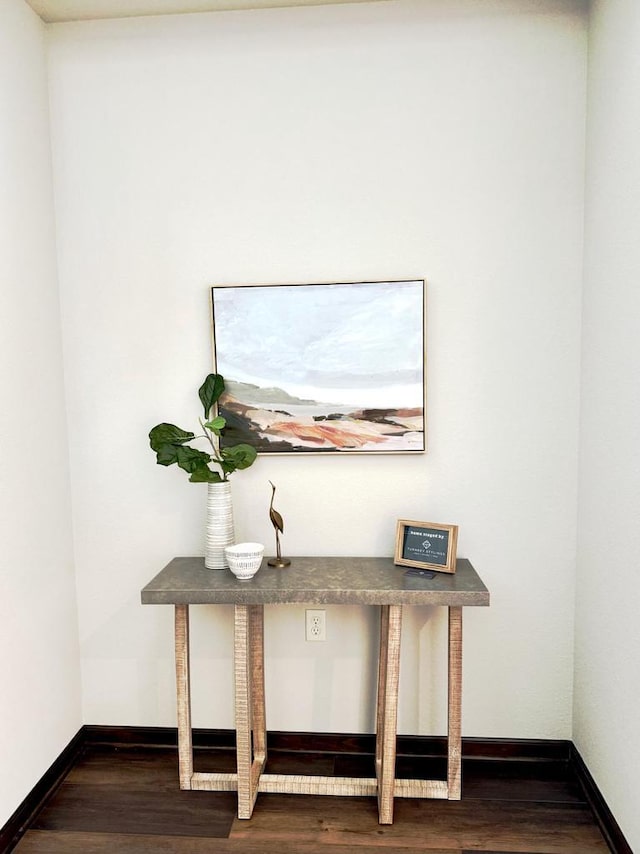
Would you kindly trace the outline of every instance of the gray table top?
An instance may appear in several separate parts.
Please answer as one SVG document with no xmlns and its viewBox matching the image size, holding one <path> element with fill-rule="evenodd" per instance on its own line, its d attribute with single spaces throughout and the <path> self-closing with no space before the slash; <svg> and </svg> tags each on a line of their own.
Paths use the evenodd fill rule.
<svg viewBox="0 0 640 854">
<path fill-rule="evenodd" d="M 229 570 L 209 570 L 204 568 L 204 557 L 176 557 L 141 591 L 142 604 L 286 604 L 299 603 L 322 604 L 402 604 L 456 606 L 489 606 L 489 592 L 469 561 L 458 558 L 456 572 L 452 574 L 437 572 L 434 578 L 406 575 L 408 568 L 395 565 L 392 558 L 372 557 L 292 557 L 290 566 L 283 569 L 269 568 L 265 557 L 257 574 L 249 581 L 238 581 Z"/>
</svg>

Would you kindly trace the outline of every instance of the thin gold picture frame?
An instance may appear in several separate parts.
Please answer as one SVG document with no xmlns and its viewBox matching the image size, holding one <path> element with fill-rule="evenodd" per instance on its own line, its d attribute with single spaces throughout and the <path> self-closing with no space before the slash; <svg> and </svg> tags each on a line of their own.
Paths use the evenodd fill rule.
<svg viewBox="0 0 640 854">
<path fill-rule="evenodd" d="M 214 370 L 224 376 L 227 389 L 220 402 L 220 413 L 228 419 L 224 438 L 230 443 L 244 442 L 254 446 L 259 454 L 271 455 L 378 454 L 406 454 L 425 453 L 427 449 L 426 281 L 421 278 L 383 281 L 259 284 L 215 284 L 210 287 L 210 310 Z M 340 295 L 335 314 L 336 326 L 344 323 L 346 314 L 340 310 L 344 295 L 349 292 L 355 302 L 361 301 L 363 310 L 357 321 L 377 332 L 389 330 L 386 346 L 392 353 L 378 357 L 390 377 L 402 374 L 393 363 L 393 347 L 406 348 L 408 335 L 399 334 L 388 315 L 378 324 L 373 323 L 369 314 L 371 307 L 368 289 L 382 289 L 387 297 L 395 298 L 398 290 L 407 286 L 413 289 L 412 311 L 406 313 L 407 323 L 411 324 L 414 360 L 419 366 L 419 399 L 405 404 L 391 400 L 372 403 L 352 402 L 336 396 L 338 406 L 322 411 L 322 398 L 300 392 L 301 386 L 289 388 L 276 369 L 267 372 L 271 358 L 276 366 L 283 362 L 282 350 L 295 345 L 300 325 L 295 323 L 295 311 L 304 312 L 303 300 L 296 310 L 295 301 L 304 293 L 318 295 L 321 303 L 331 294 Z M 321 310 L 304 316 L 304 327 L 317 352 L 322 352 L 322 311 L 327 312 L 326 302 Z M 262 312 L 260 300 L 285 294 L 294 303 L 293 316 L 290 306 L 286 306 L 286 323 L 271 309 Z M 290 417 L 289 406 L 317 403 L 321 411 Z M 243 327 L 241 321 L 253 318 L 253 331 Z M 235 369 L 241 360 L 249 379 Z M 265 382 L 255 381 L 251 376 L 253 367 Z M 263 402 L 268 393 L 279 395 L 276 401 Z M 255 315 L 263 319 L 263 328 L 255 327 Z M 331 346 L 339 335 L 332 329 Z M 279 323 L 272 325 L 268 319 L 275 316 Z M 339 373 L 344 363 L 336 358 Z M 361 346 L 354 344 L 354 351 L 360 354 Z M 257 389 L 257 400 L 249 397 Z M 375 383 L 368 374 L 368 380 L 375 389 Z M 252 414 L 257 423 L 251 423 Z"/>
</svg>

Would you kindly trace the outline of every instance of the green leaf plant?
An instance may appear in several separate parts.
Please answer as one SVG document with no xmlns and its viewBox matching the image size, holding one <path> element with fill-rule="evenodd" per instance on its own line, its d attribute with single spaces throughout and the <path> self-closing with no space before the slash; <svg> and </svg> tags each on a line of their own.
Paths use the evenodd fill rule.
<svg viewBox="0 0 640 854">
<path fill-rule="evenodd" d="M 245 469 L 252 465 L 257 455 L 255 448 L 247 444 L 239 444 L 229 447 L 220 448 L 220 440 L 226 425 L 226 419 L 215 412 L 211 418 L 211 410 L 215 407 L 225 388 L 223 376 L 209 373 L 199 390 L 199 397 L 204 410 L 204 419 L 200 418 L 199 422 L 202 433 L 198 435 L 184 430 L 170 423 L 161 423 L 152 428 L 149 434 L 150 445 L 157 457 L 157 464 L 167 466 L 175 464 L 189 474 L 189 481 L 193 483 L 219 483 L 228 481 L 230 475 L 237 470 Z M 199 450 L 186 443 L 204 439 L 211 446 L 211 452 Z M 211 465 L 217 466 L 219 470 L 212 469 Z"/>
</svg>

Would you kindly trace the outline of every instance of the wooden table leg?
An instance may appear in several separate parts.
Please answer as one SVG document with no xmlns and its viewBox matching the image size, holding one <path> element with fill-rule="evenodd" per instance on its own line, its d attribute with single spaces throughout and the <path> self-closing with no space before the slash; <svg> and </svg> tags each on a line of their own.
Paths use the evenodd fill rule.
<svg viewBox="0 0 640 854">
<path fill-rule="evenodd" d="M 252 756 L 251 733 L 251 688 L 249 676 L 250 640 L 249 606 L 236 604 L 234 620 L 234 661 L 235 705 L 238 805 L 238 818 L 251 818 L 254 802 L 251 796 L 251 772 Z"/>
<path fill-rule="evenodd" d="M 461 796 L 462 749 L 461 740 L 461 707 L 462 685 L 462 606 L 449 606 L 448 640 L 448 768 L 447 779 L 449 800 L 459 800 Z"/>
<path fill-rule="evenodd" d="M 190 681 L 189 615 L 189 605 L 175 605 L 175 652 L 177 695 L 178 750 L 179 764 L 179 780 L 181 789 L 190 789 L 193 770 Z"/>
<path fill-rule="evenodd" d="M 235 710 L 237 753 L 238 818 L 246 820 L 251 817 L 258 791 L 260 776 L 266 760 L 266 743 L 264 701 L 263 656 L 263 606 L 236 605 L 234 621 L 234 656 Z M 252 747 L 252 735 L 255 717 L 255 758 Z"/>
<path fill-rule="evenodd" d="M 380 611 L 380 628 L 377 687 L 376 720 L 376 753 L 375 757 L 376 773 L 379 782 L 382 759 L 382 746 L 384 738 L 384 712 L 387 668 L 387 657 L 388 645 L 386 641 L 388 635 L 389 617 L 389 606 L 382 605 Z"/>
<path fill-rule="evenodd" d="M 393 805 L 395 782 L 396 738 L 402 611 L 402 605 L 382 605 L 381 610 L 381 623 L 377 707 L 376 760 L 376 768 L 379 820 L 379 824 L 393 824 Z"/>
<path fill-rule="evenodd" d="M 264 670 L 264 605 L 251 605 L 250 610 L 250 630 L 251 634 L 250 643 L 250 671 L 252 711 L 253 751 L 254 762 L 260 772 L 264 767 L 267 758 L 266 739 L 265 689 Z M 256 780 L 252 783 L 257 786 L 258 781 Z"/>
</svg>

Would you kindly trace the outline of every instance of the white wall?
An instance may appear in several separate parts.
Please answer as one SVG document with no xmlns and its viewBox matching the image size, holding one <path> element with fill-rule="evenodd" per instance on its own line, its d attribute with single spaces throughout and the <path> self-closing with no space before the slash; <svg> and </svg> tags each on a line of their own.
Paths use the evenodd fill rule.
<svg viewBox="0 0 640 854">
<path fill-rule="evenodd" d="M 633 0 L 608 0 L 593 5 L 589 57 L 589 84 L 586 216 L 579 549 L 576 616 L 574 740 L 633 850 L 640 850 L 640 818 L 638 811 L 640 736 L 638 722 L 640 711 L 640 631 L 637 610 L 640 588 L 636 557 L 640 547 L 640 452 L 637 433 L 640 422 L 640 388 L 638 383 L 640 296 L 638 281 L 640 274 L 640 194 L 640 60 L 640 6 Z"/>
<path fill-rule="evenodd" d="M 0 734 L 0 823 L 1 827 L 80 727 L 79 651 L 72 555 L 70 497 L 55 249 L 46 75 L 43 25 L 22 0 L 5 0 L 0 7 L 0 433 L 4 449 L 0 461 Z"/>
<path fill-rule="evenodd" d="M 428 310 L 429 453 L 423 456 L 263 459 L 233 480 L 238 537 L 270 541 L 268 478 L 275 482 L 286 526 L 284 551 L 295 554 L 391 554 L 397 518 L 433 519 L 460 524 L 460 554 L 471 558 L 493 592 L 492 607 L 466 615 L 464 734 L 509 737 L 570 737 L 576 509 L 586 25 L 581 2 L 411 2 L 199 15 L 57 26 L 49 30 L 53 146 L 71 455 L 85 722 L 103 724 L 172 724 L 175 719 L 170 608 L 140 607 L 139 590 L 174 554 L 203 553 L 204 488 L 188 484 L 182 472 L 158 468 L 147 445 L 147 430 L 161 419 L 195 427 L 198 387 L 211 365 L 207 288 L 214 282 L 328 281 L 423 277 L 429 280 Z M 268 727 L 275 729 L 371 731 L 374 615 L 370 610 L 329 608 L 327 646 L 304 644 L 302 607 L 268 612 Z M 405 622 L 400 732 L 437 733 L 445 730 L 443 614 L 415 608 Z M 223 607 L 194 614 L 195 726 L 232 726 L 230 614 Z"/>
</svg>

